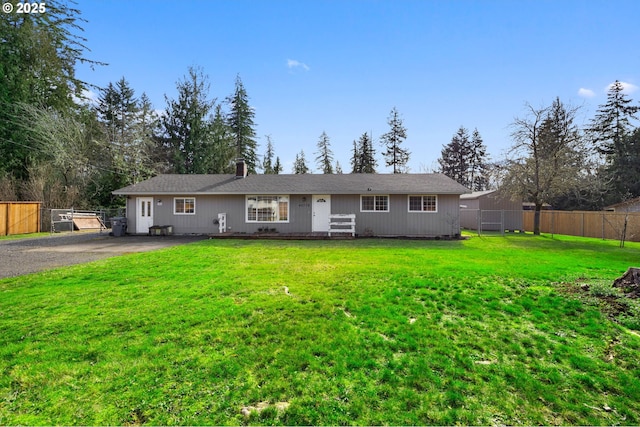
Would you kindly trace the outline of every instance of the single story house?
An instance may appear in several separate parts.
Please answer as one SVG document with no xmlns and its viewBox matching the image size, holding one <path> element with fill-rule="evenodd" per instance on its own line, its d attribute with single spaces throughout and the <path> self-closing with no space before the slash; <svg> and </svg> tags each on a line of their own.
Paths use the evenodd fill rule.
<svg viewBox="0 0 640 427">
<path fill-rule="evenodd" d="M 347 174 L 247 175 L 245 164 L 239 161 L 236 174 L 194 175 L 165 174 L 113 191 L 114 195 L 126 196 L 126 212 L 129 233 L 146 234 L 152 226 L 171 226 L 175 234 L 255 233 L 266 230 L 279 233 L 330 233 L 338 215 L 346 215 L 348 220 L 355 221 L 354 234 L 366 236 L 457 237 L 460 233 L 459 213 L 460 195 L 470 191 L 443 174 Z"/>
<path fill-rule="evenodd" d="M 461 206 L 461 227 L 465 229 L 475 230 L 496 231 L 523 231 L 523 202 L 511 200 L 508 196 L 502 196 L 498 190 L 488 190 L 486 191 L 478 191 L 461 195 L 460 200 Z"/>
</svg>

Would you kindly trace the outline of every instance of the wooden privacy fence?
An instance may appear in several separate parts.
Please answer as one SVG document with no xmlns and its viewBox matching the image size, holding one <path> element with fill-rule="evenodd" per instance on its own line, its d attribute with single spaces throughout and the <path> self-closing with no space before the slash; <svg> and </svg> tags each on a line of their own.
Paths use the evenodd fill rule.
<svg viewBox="0 0 640 427">
<path fill-rule="evenodd" d="M 40 202 L 0 202 L 0 236 L 19 234 L 33 233 L 40 232 Z"/>
<path fill-rule="evenodd" d="M 626 241 L 640 241 L 640 212 L 581 211 L 562 211 L 542 210 L 540 220 L 540 231 L 546 233 L 599 238 L 605 239 L 620 240 L 626 224 Z M 534 211 L 523 211 L 523 222 L 525 231 L 533 232 Z"/>
</svg>

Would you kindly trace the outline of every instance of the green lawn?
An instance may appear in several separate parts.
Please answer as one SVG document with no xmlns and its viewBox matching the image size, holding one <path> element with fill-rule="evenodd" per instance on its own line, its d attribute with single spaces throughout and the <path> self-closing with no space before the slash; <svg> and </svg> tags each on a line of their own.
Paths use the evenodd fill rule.
<svg viewBox="0 0 640 427">
<path fill-rule="evenodd" d="M 19 234 L 8 235 L 4 235 L 0 236 L 0 241 L 5 240 L 11 240 L 26 239 L 38 237 L 45 237 L 50 235 L 52 233 L 48 232 L 41 232 L 37 233 Z"/>
<path fill-rule="evenodd" d="M 272 425 L 417 424 L 640 425 L 640 342 L 635 301 L 628 304 L 629 310 L 612 321 L 594 293 L 580 293 L 580 286 L 587 283 L 600 290 L 640 260 L 640 244 L 629 243 L 621 250 L 617 243 L 581 238 L 519 235 L 454 241 L 359 240 L 343 241 L 269 241 L 211 240 L 149 253 L 133 254 L 69 268 L 0 281 L 0 425 L 99 425 L 150 424 L 154 425 L 255 424 Z"/>
</svg>

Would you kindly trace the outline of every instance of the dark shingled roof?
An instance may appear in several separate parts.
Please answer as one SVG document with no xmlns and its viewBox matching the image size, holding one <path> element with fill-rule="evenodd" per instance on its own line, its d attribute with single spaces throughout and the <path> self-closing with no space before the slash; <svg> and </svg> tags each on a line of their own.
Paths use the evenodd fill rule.
<svg viewBox="0 0 640 427">
<path fill-rule="evenodd" d="M 166 194 L 179 195 L 270 194 L 440 194 L 460 194 L 471 193 L 468 189 L 443 174 L 319 174 L 249 175 L 244 178 L 237 178 L 233 175 L 173 175 L 167 174 L 157 176 L 142 182 L 114 191 L 114 195 L 151 195 Z"/>
</svg>

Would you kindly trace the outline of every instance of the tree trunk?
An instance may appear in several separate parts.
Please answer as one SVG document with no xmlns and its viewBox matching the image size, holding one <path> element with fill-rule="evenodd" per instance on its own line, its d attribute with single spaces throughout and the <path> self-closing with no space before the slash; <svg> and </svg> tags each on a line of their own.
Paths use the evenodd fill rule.
<svg viewBox="0 0 640 427">
<path fill-rule="evenodd" d="M 540 221 L 542 204 L 540 204 L 536 202 L 535 205 L 534 218 L 533 231 L 534 235 L 540 235 Z"/>
<path fill-rule="evenodd" d="M 626 238 L 627 229 L 629 213 L 628 215 L 628 211 L 625 215 L 624 220 L 623 227 L 620 238 L 620 248 L 623 248 L 625 244 Z"/>
<path fill-rule="evenodd" d="M 629 267 L 626 273 L 622 276 L 616 279 L 613 284 L 613 288 L 620 288 L 624 293 L 626 297 L 636 299 L 640 298 L 640 268 L 634 267 Z"/>
</svg>

